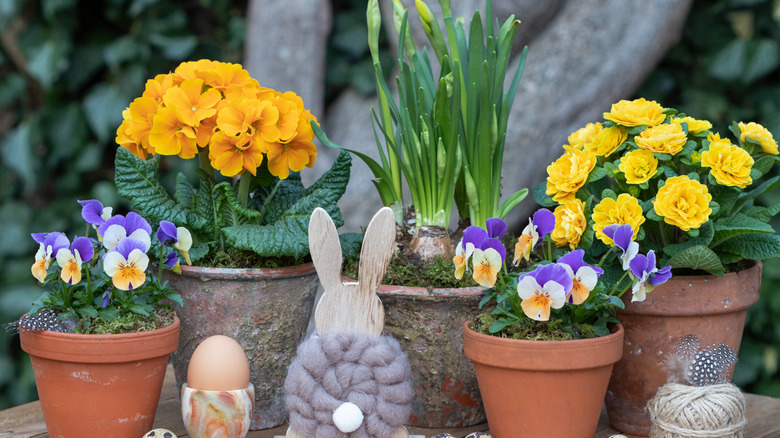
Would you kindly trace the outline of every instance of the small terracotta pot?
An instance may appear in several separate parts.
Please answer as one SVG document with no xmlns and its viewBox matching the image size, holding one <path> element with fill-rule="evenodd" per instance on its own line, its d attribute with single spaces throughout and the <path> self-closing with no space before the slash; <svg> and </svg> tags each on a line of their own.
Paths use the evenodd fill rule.
<svg viewBox="0 0 780 438">
<path fill-rule="evenodd" d="M 608 336 L 590 339 L 563 341 L 538 341 L 509 339 L 481 334 L 469 329 L 469 323 L 465 323 L 462 328 L 464 335 L 464 352 L 474 363 L 484 403 L 491 435 L 497 438 L 532 437 L 559 438 L 592 438 L 596 431 L 613 364 L 621 357 L 624 331 L 619 324 L 614 333 Z"/>
<path fill-rule="evenodd" d="M 618 311 L 617 317 L 625 327 L 624 356 L 615 366 L 606 399 L 607 412 L 611 426 L 619 431 L 633 435 L 648 436 L 651 424 L 649 414 L 646 408 L 648 402 L 668 380 L 668 371 L 663 362 L 674 349 L 677 342 L 685 335 L 692 334 L 698 337 L 702 346 L 718 343 L 726 343 L 736 354 L 739 349 L 748 308 L 758 301 L 760 291 L 762 264 L 756 261 L 749 268 L 739 272 L 726 274 L 722 277 L 711 275 L 673 276 L 670 280 L 651 291 L 643 302 L 631 302 L 630 292 L 623 295 L 625 309 Z"/>
<path fill-rule="evenodd" d="M 183 266 L 181 276 L 164 270 L 165 280 L 181 294 L 185 306 L 176 310 L 182 322 L 181 335 L 178 350 L 171 356 L 179 390 L 187 379 L 187 372 L 190 359 L 195 349 L 206 338 L 216 335 L 229 336 L 238 342 L 246 353 L 250 366 L 250 381 L 255 387 L 255 400 L 251 430 L 272 428 L 283 424 L 287 417 L 283 394 L 283 383 L 298 346 L 305 335 L 312 312 L 319 280 L 312 263 L 299 266 L 270 269 L 229 269 Z"/>
<path fill-rule="evenodd" d="M 480 310 L 478 306 L 484 287 L 458 288 L 436 288 L 429 291 L 428 288 L 381 285 L 377 291 L 385 310 L 385 335 L 389 335 L 398 340 L 410 363 L 415 397 L 411 402 L 410 426 L 431 428 L 462 427 L 483 423 L 486 418 L 473 365 L 462 353 L 463 349 L 462 325 Z"/>
<path fill-rule="evenodd" d="M 21 331 L 20 336 L 22 349 L 29 353 L 48 434 L 53 437 L 74 438 L 87 436 L 108 438 L 139 437 L 152 428 L 170 353 L 177 348 L 181 321 L 176 317 L 172 325 L 152 331 L 111 335 L 95 335 L 62 333 L 46 331 Z"/>
</svg>

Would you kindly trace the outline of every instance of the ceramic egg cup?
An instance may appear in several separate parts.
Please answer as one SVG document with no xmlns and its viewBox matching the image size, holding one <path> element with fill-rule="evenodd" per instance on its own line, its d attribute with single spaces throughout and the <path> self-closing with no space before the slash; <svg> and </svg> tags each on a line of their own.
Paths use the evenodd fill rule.
<svg viewBox="0 0 780 438">
<path fill-rule="evenodd" d="M 218 391 L 214 390 L 200 390 L 191 388 L 185 383 L 182 387 L 182 418 L 186 429 L 192 438 L 209 438 L 214 437 L 237 438 L 244 438 L 250 429 L 254 400 L 254 387 L 251 382 L 246 389 Z"/>
</svg>

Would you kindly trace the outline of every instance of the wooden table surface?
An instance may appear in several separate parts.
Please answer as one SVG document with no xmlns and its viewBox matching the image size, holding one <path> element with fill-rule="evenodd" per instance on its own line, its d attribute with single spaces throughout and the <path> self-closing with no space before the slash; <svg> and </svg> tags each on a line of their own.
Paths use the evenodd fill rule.
<svg viewBox="0 0 780 438">
<path fill-rule="evenodd" d="M 780 399 L 750 394 L 746 394 L 747 404 L 747 425 L 744 432 L 744 438 L 780 438 Z M 48 437 L 39 402 L 36 401 L 8 409 L 0 412 L 0 437 Z M 169 364 L 154 425 L 155 428 L 166 428 L 177 434 L 180 438 L 188 436 L 181 419 L 179 395 L 176 388 L 172 367 Z M 417 428 L 410 428 L 410 436 L 429 437 L 446 431 L 456 437 L 461 438 L 472 432 L 488 430 L 487 423 L 467 428 L 434 430 Z M 286 425 L 272 429 L 248 432 L 247 438 L 267 438 L 284 437 Z M 594 438 L 608 438 L 619 433 L 609 427 L 605 413 L 603 412 Z"/>
</svg>

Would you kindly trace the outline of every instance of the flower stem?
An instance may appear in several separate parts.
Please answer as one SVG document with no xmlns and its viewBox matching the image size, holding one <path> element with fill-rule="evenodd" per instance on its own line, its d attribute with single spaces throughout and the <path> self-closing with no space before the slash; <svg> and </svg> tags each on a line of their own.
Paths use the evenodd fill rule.
<svg viewBox="0 0 780 438">
<path fill-rule="evenodd" d="M 214 169 L 211 165 L 206 148 L 200 150 L 198 154 L 199 160 L 199 165 L 202 170 L 208 174 L 213 176 Z"/>
<path fill-rule="evenodd" d="M 629 271 L 625 271 L 623 275 L 613 287 L 609 294 L 610 295 L 614 295 L 614 293 L 617 289 L 617 288 L 622 282 L 627 275 L 628 275 Z M 618 295 L 617 296 L 619 297 L 623 295 L 627 289 L 627 287 Z"/>
<path fill-rule="evenodd" d="M 164 254 L 164 245 L 160 244 L 160 254 L 158 264 L 159 262 L 158 275 L 158 283 L 162 283 L 163 264 Z"/>
<path fill-rule="evenodd" d="M 269 194 L 265 197 L 262 208 L 261 207 L 260 214 L 258 219 L 258 223 L 262 223 L 262 221 L 267 211 L 266 206 L 271 203 L 282 181 L 281 179 L 277 179 L 272 189 Z"/>
<path fill-rule="evenodd" d="M 246 208 L 248 206 L 249 196 L 252 174 L 248 172 L 244 172 L 239 179 L 239 186 L 238 199 L 242 206 Z"/>
<path fill-rule="evenodd" d="M 598 267 L 601 267 L 604 263 L 605 262 L 607 257 L 612 253 L 615 247 L 613 246 L 611 246 L 601 259 L 598 264 Z"/>
</svg>

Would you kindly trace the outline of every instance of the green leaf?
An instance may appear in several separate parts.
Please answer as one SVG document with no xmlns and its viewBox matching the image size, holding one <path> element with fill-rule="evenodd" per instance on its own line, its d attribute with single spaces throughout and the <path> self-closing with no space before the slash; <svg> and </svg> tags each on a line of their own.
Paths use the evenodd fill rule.
<svg viewBox="0 0 780 438">
<path fill-rule="evenodd" d="M 83 306 L 78 309 L 78 314 L 84 317 L 97 318 L 99 315 L 97 311 L 94 307 L 90 306 Z"/>
<path fill-rule="evenodd" d="M 0 154 L 3 164 L 18 174 L 24 182 L 24 192 L 29 194 L 33 192 L 37 185 L 36 175 L 38 171 L 38 162 L 34 159 L 33 136 L 33 123 L 30 121 L 25 121 L 5 135 L 5 137 L 0 144 Z"/>
<path fill-rule="evenodd" d="M 780 203 L 779 203 L 771 206 L 772 207 L 755 206 L 751 206 L 746 208 L 742 210 L 742 213 L 753 218 L 762 222 L 768 222 L 776 215 L 780 212 Z"/>
<path fill-rule="evenodd" d="M 559 204 L 553 201 L 552 197 L 546 194 L 546 182 L 542 182 L 535 186 L 532 191 L 532 196 L 535 202 L 542 207 L 553 207 Z"/>
<path fill-rule="evenodd" d="M 747 192 L 740 193 L 732 210 L 737 212 L 750 201 L 770 190 L 772 190 L 780 186 L 780 174 L 765 181 L 755 188 Z"/>
<path fill-rule="evenodd" d="M 780 256 L 780 236 L 773 234 L 745 234 L 736 239 L 730 239 L 719 246 L 717 250 L 739 255 L 745 259 L 762 260 L 775 257 Z"/>
<path fill-rule="evenodd" d="M 186 177 L 183 173 L 179 173 L 177 176 L 174 196 L 177 203 L 181 205 L 185 208 L 191 208 L 193 203 L 193 199 L 196 193 L 193 186 L 189 183 Z"/>
<path fill-rule="evenodd" d="M 525 188 L 516 192 L 507 198 L 500 206 L 498 210 L 497 217 L 504 219 L 508 213 L 517 205 L 523 200 L 525 199 L 528 193 L 528 189 Z"/>
<path fill-rule="evenodd" d="M 209 218 L 201 217 L 174 201 L 159 182 L 158 178 L 160 158 L 159 156 L 144 161 L 136 157 L 124 148 L 118 148 L 116 152 L 115 165 L 115 175 L 114 179 L 118 194 L 128 199 L 133 209 L 137 210 L 139 214 L 151 222 L 158 222 L 162 220 L 168 220 L 179 226 L 183 226 L 196 230 L 203 228 L 208 222 Z"/>
<path fill-rule="evenodd" d="M 675 269 L 688 268 L 698 270 L 703 270 L 713 274 L 722 274 L 725 270 L 719 258 L 716 253 L 706 246 L 702 245 L 696 245 L 678 253 L 669 259 L 668 263 Z"/>
<path fill-rule="evenodd" d="M 774 233 L 775 231 L 771 225 L 751 217 L 741 212 L 736 215 L 718 220 L 715 225 L 715 233 L 712 244 L 713 247 L 722 243 L 727 240 L 744 234 L 759 233 Z"/>
<path fill-rule="evenodd" d="M 754 162 L 754 164 L 751 169 L 751 176 L 754 181 L 758 179 L 762 176 L 766 174 L 770 171 L 776 160 L 774 156 L 763 156 Z M 758 173 L 758 177 L 753 177 L 753 173 L 754 171 Z"/>
<path fill-rule="evenodd" d="M 113 139 L 117 128 L 122 121 L 122 112 L 126 109 L 130 102 L 129 98 L 122 94 L 118 86 L 101 83 L 93 87 L 84 100 L 84 110 L 90 127 L 101 142 L 105 143 Z"/>
<path fill-rule="evenodd" d="M 586 184 L 589 183 L 600 180 L 608 175 L 608 171 L 602 167 L 597 167 L 589 173 L 586 183 Z"/>
</svg>

